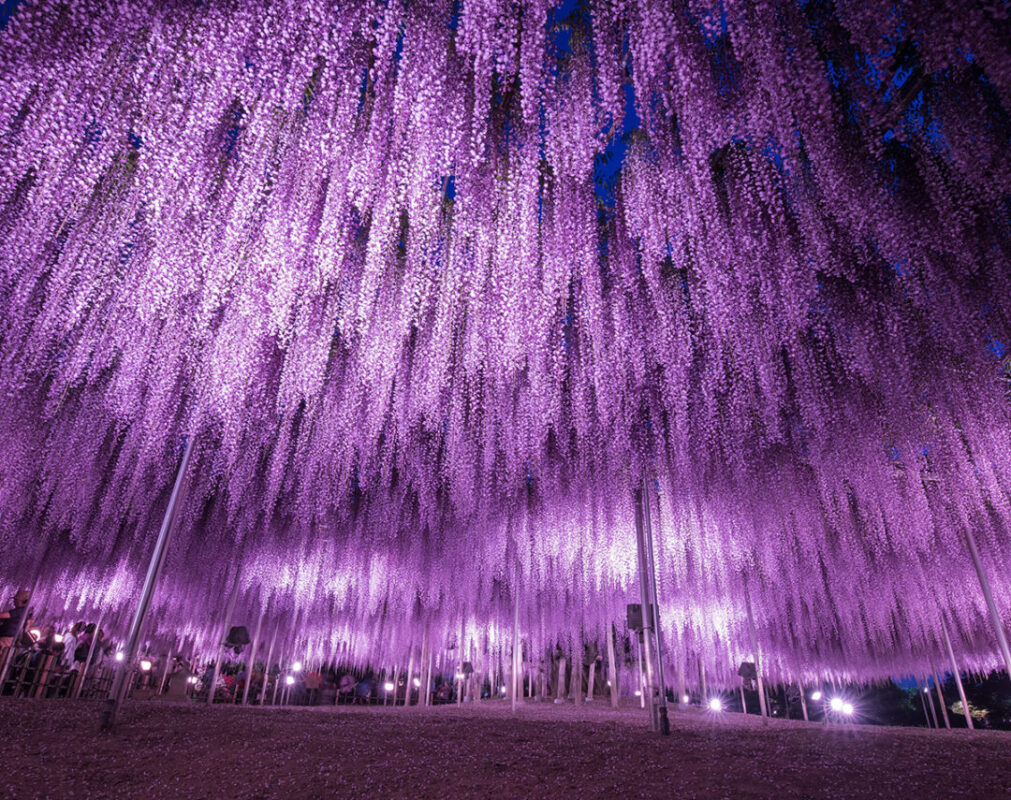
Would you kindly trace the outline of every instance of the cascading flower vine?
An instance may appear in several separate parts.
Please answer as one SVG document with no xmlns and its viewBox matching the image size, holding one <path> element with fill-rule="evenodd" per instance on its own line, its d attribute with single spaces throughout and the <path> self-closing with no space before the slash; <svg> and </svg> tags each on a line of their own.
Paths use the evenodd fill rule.
<svg viewBox="0 0 1011 800">
<path fill-rule="evenodd" d="M 1011 23 L 993 4 L 603 0 L 488 0 L 247 2 L 24 0 L 2 24 L 0 59 L 0 582 L 41 581 L 50 607 L 107 606 L 111 620 L 128 614 L 186 437 L 198 441 L 151 631 L 203 640 L 236 573 L 247 618 L 265 607 L 304 641 L 360 659 L 385 658 L 419 640 L 421 626 L 443 642 L 468 630 L 487 649 L 520 591 L 525 634 L 542 650 L 559 639 L 602 638 L 636 584 L 630 488 L 645 473 L 658 489 L 655 518 L 664 625 L 680 675 L 702 664 L 713 680 L 734 676 L 733 659 L 753 651 L 744 615 L 750 601 L 770 673 L 785 678 L 831 670 L 863 678 L 924 666 L 946 617 L 966 665 L 990 663 L 989 624 L 963 537 L 971 529 L 982 544 L 1005 620 L 1011 611 L 1008 469 L 1011 457 L 1005 354 L 1011 301 Z M 618 177 L 606 188 L 599 174 L 609 163 Z"/>
</svg>

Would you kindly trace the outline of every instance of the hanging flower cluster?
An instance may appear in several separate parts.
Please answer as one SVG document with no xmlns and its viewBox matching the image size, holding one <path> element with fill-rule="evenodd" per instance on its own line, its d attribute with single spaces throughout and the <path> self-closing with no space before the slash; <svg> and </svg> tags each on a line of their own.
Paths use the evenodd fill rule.
<svg viewBox="0 0 1011 800">
<path fill-rule="evenodd" d="M 1011 25 L 999 4 L 969 3 L 586 0 L 554 6 L 543 0 L 301 2 L 25 0 L 0 32 L 0 581 L 41 582 L 51 604 L 129 614 L 185 441 L 197 440 L 152 629 L 204 636 L 236 579 L 247 619 L 265 607 L 306 640 L 365 659 L 416 643 L 422 625 L 437 639 L 507 627 L 515 591 L 532 643 L 603 637 L 637 586 L 630 489 L 646 474 L 658 495 L 654 514 L 664 623 L 678 669 L 730 675 L 756 645 L 782 677 L 829 669 L 865 677 L 923 665 L 946 614 L 962 656 L 986 664 L 993 647 L 964 532 L 976 531 L 1004 614 L 1011 613 L 1010 427 L 1005 363 L 1011 291 Z M 751 642 L 745 619 L 750 604 L 760 641 Z"/>
</svg>

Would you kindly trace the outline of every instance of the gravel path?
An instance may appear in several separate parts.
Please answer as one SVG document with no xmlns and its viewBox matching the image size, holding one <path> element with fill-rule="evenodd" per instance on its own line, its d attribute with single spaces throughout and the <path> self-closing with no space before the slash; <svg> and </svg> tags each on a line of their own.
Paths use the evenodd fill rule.
<svg viewBox="0 0 1011 800">
<path fill-rule="evenodd" d="M 1011 798 L 1011 733 L 853 727 L 841 728 L 774 720 L 764 727 L 757 717 L 689 711 L 672 713 L 673 735 L 665 740 L 648 732 L 641 710 L 526 704 L 514 718 L 505 703 L 495 702 L 466 707 L 269 709 L 170 705 L 156 701 L 127 703 L 114 734 L 99 734 L 97 703 L 3 699 L 0 703 L 0 795 L 12 798 L 129 798 L 140 800 L 179 798 L 556 798 L 768 798 Z"/>
</svg>

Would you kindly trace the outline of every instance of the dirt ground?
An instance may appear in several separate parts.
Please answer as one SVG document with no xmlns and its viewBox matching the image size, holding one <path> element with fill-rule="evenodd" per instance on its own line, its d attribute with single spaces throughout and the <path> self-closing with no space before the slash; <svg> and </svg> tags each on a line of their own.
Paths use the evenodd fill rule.
<svg viewBox="0 0 1011 800">
<path fill-rule="evenodd" d="M 860 726 L 831 727 L 779 720 L 762 725 L 759 717 L 691 711 L 672 712 L 672 735 L 665 739 L 651 733 L 641 710 L 525 704 L 514 717 L 502 701 L 459 707 L 271 709 L 170 705 L 156 700 L 128 702 L 113 733 L 100 734 L 97 703 L 3 699 L 0 703 L 0 796 L 13 798 L 133 798 L 140 800 L 175 798 L 572 798 L 903 798 L 1011 798 L 1011 734 L 986 731 L 938 731 Z"/>
</svg>

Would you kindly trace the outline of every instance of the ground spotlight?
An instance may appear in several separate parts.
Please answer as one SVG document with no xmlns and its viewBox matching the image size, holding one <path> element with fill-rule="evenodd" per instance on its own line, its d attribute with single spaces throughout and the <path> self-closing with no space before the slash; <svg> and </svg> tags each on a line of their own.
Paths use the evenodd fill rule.
<svg viewBox="0 0 1011 800">
<path fill-rule="evenodd" d="M 386 682 L 384 685 L 384 689 L 386 692 L 390 692 L 394 690 L 394 684 L 391 682 Z"/>
<path fill-rule="evenodd" d="M 844 702 L 841 698 L 835 697 L 830 700 L 830 707 L 832 711 L 837 712 L 842 712 L 844 709 Z"/>
<path fill-rule="evenodd" d="M 125 657 L 124 652 L 120 651 L 115 654 L 115 660 L 118 662 L 122 662 Z"/>
<path fill-rule="evenodd" d="M 285 679 L 285 683 L 289 686 L 294 684 L 295 680 L 294 676 L 290 675 L 287 675 Z"/>
<path fill-rule="evenodd" d="M 413 680 L 413 685 L 416 687 L 420 687 L 421 683 L 420 679 L 416 677 Z"/>
<path fill-rule="evenodd" d="M 709 700 L 708 706 L 710 711 L 717 712 L 721 712 L 723 709 L 721 698 L 715 697 Z"/>
<path fill-rule="evenodd" d="M 292 664 L 292 672 L 300 672 L 302 669 L 302 662 L 297 661 Z"/>
<path fill-rule="evenodd" d="M 854 708 L 852 703 L 846 702 L 842 706 L 842 713 L 850 717 L 854 712 Z"/>
<path fill-rule="evenodd" d="M 151 671 L 152 666 L 152 662 L 147 659 L 142 659 L 140 662 L 140 669 L 145 672 Z"/>
<path fill-rule="evenodd" d="M 812 701 L 818 701 L 822 699 L 822 692 L 819 690 L 812 692 L 811 697 Z"/>
<path fill-rule="evenodd" d="M 682 704 L 688 704 L 690 701 L 690 697 L 688 694 L 684 694 L 681 699 Z"/>
</svg>

